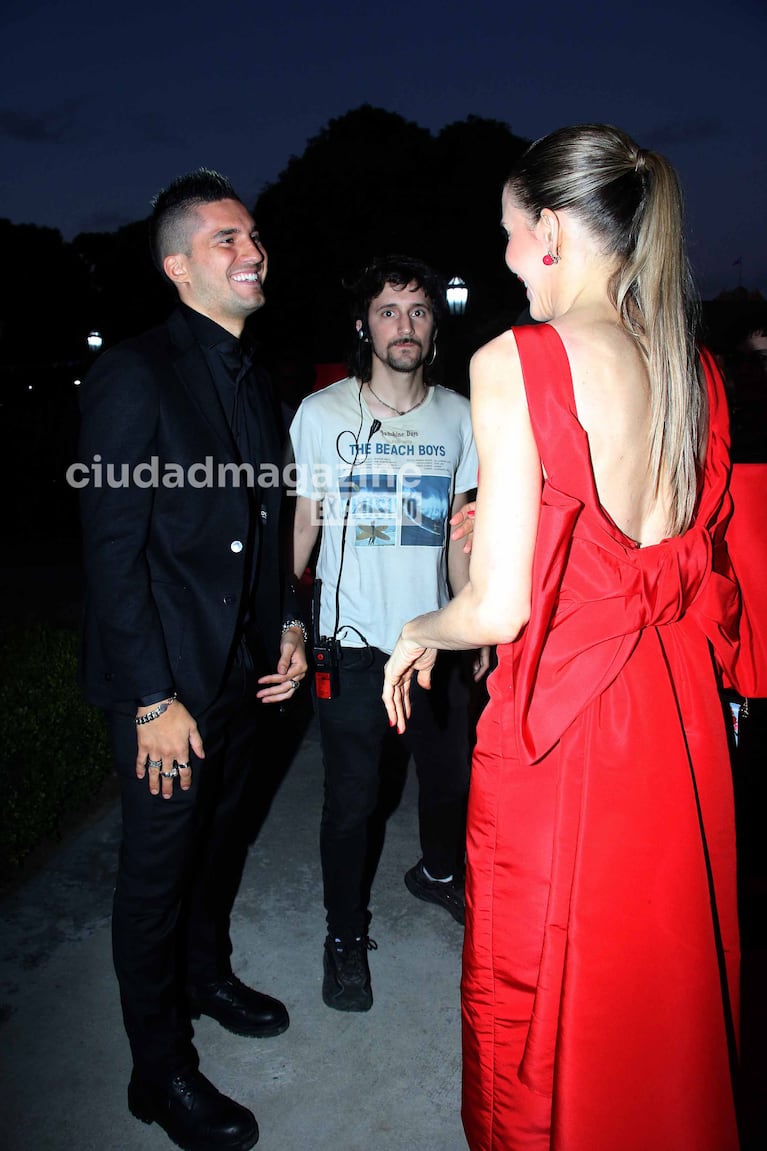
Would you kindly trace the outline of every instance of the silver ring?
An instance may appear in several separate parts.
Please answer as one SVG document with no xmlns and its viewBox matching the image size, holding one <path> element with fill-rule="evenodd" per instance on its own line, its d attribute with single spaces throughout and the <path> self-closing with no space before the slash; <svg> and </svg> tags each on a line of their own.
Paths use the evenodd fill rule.
<svg viewBox="0 0 767 1151">
<path fill-rule="evenodd" d="M 157 760 L 153 760 L 147 757 L 146 766 L 151 769 L 158 769 L 162 767 L 163 761 L 162 759 Z"/>
<path fill-rule="evenodd" d="M 190 767 L 189 763 L 185 762 L 174 761 L 176 765 L 179 770 L 188 769 Z"/>
<path fill-rule="evenodd" d="M 300 685 L 300 681 L 292 678 L 288 681 L 293 690 L 297 690 Z"/>
<path fill-rule="evenodd" d="M 161 771 L 160 773 L 161 777 L 168 779 L 178 778 L 179 772 L 178 767 L 174 765 L 172 769 L 168 771 Z"/>
</svg>

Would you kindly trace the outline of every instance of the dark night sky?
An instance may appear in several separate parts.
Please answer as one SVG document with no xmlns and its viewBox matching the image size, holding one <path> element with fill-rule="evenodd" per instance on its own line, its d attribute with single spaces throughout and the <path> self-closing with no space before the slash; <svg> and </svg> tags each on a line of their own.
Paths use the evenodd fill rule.
<svg viewBox="0 0 767 1151">
<path fill-rule="evenodd" d="M 332 118 L 366 102 L 399 114 L 434 132 L 471 114 L 504 121 L 517 135 L 534 138 L 568 122 L 610 121 L 629 131 L 640 144 L 666 153 L 680 173 L 686 192 L 691 256 L 705 298 L 741 284 L 767 294 L 766 4 L 761 0 L 648 0 L 643 4 L 550 0 L 540 5 L 448 0 L 374 4 L 219 0 L 210 4 L 134 0 L 124 7 L 93 0 L 6 0 L 1 18 L 0 217 L 59 228 L 67 240 L 81 230 L 110 230 L 146 216 L 153 193 L 176 175 L 202 164 L 225 171 L 248 204 Z"/>
</svg>

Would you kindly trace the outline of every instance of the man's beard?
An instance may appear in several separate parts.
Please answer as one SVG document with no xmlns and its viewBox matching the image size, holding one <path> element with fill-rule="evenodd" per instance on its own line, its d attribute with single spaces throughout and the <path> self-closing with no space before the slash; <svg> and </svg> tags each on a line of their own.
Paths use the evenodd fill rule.
<svg viewBox="0 0 767 1151">
<path fill-rule="evenodd" d="M 392 370 L 405 373 L 413 372 L 423 365 L 426 358 L 422 344 L 418 339 L 404 342 L 406 347 L 402 347 L 402 340 L 387 346 L 385 357 L 379 357 Z M 410 349 L 418 349 L 418 355 L 414 359 L 410 353 Z"/>
</svg>

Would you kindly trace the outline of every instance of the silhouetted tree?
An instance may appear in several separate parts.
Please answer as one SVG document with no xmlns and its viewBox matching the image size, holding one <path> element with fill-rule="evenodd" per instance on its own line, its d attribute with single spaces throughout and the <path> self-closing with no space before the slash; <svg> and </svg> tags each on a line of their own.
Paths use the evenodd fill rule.
<svg viewBox="0 0 767 1151">
<path fill-rule="evenodd" d="M 267 307 L 254 325 L 275 355 L 306 356 L 315 361 L 341 359 L 349 335 L 344 281 L 374 255 L 384 251 L 428 252 L 431 133 L 395 114 L 364 105 L 334 120 L 308 143 L 303 155 L 292 158 L 277 180 L 261 193 L 253 211 L 270 255 Z"/>
<path fill-rule="evenodd" d="M 121 227 L 115 233 L 82 233 L 74 238 L 73 247 L 88 274 L 88 303 L 91 326 L 102 332 L 107 346 L 152 327 L 163 319 L 176 301 L 176 293 L 155 268 L 150 254 L 147 219 Z"/>
<path fill-rule="evenodd" d="M 500 224 L 502 188 L 514 164 L 530 141 L 513 135 L 508 126 L 500 121 L 470 115 L 464 120 L 447 125 L 437 136 L 433 146 L 435 191 L 433 227 L 435 231 L 437 258 L 451 275 L 460 275 L 470 288 L 467 318 L 475 347 L 510 325 L 525 303 L 524 291 L 505 266 L 503 257 L 505 242 Z"/>
<path fill-rule="evenodd" d="M 424 258 L 448 277 L 460 273 L 470 286 L 470 311 L 461 328 L 461 340 L 453 330 L 451 351 L 463 361 L 487 329 L 472 319 L 493 314 L 492 333 L 511 323 L 525 299 L 503 266 L 500 226 L 500 189 L 514 161 L 526 144 L 500 122 L 473 116 L 444 128 L 436 139 L 426 130 L 396 114 L 365 104 L 330 122 L 262 193 L 253 209 L 271 258 L 266 307 L 252 322 L 274 364 L 284 357 L 303 357 L 311 362 L 342 360 L 351 334 L 344 285 L 372 256 L 399 251 Z"/>
<path fill-rule="evenodd" d="M 0 281 L 0 365 L 16 367 L 55 363 L 76 359 L 81 354 L 87 332 L 83 303 L 87 290 L 87 273 L 70 245 L 64 242 L 59 230 L 30 224 L 17 225 L 3 218 L 0 222 L 0 249 L 2 253 L 3 275 Z"/>
</svg>

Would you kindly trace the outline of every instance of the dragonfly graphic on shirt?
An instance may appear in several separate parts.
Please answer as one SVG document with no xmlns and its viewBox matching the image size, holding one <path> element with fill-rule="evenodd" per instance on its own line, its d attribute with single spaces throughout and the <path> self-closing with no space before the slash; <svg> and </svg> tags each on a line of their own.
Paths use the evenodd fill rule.
<svg viewBox="0 0 767 1151">
<path fill-rule="evenodd" d="M 356 542 L 371 545 L 375 544 L 376 540 L 386 543 L 391 543 L 390 531 L 392 530 L 390 525 L 378 527 L 374 522 L 370 524 L 360 524 L 356 525 Z"/>
</svg>

